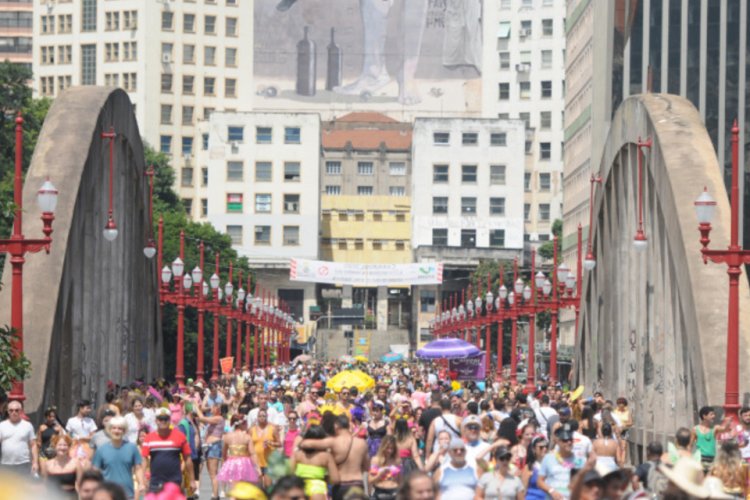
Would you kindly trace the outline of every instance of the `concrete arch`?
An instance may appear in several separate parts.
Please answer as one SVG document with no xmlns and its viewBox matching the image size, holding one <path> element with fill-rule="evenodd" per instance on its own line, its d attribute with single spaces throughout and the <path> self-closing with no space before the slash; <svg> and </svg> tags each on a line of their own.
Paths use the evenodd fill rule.
<svg viewBox="0 0 750 500">
<path fill-rule="evenodd" d="M 677 427 L 693 423 L 701 406 L 723 404 L 726 349 L 728 279 L 725 266 L 703 264 L 693 202 L 705 185 L 718 201 L 716 222 L 711 236 L 713 248 L 726 247 L 729 240 L 729 202 L 712 144 L 695 107 L 679 96 L 650 94 L 631 97 L 623 102 L 614 118 L 598 169 L 604 181 L 595 197 L 592 239 L 598 266 L 584 277 L 581 321 L 577 339 L 578 378 L 587 388 L 602 389 L 609 397 L 626 396 L 637 418 L 634 440 L 642 444 L 671 435 Z M 654 139 L 649 161 L 644 164 L 644 224 L 649 243 L 645 254 L 636 253 L 632 244 L 637 222 L 637 137 Z M 741 326 L 750 327 L 750 298 L 746 279 L 741 281 Z M 741 359 L 750 359 L 746 332 L 741 337 Z M 748 383 L 741 386 L 741 400 L 747 401 Z M 750 373 L 746 363 L 741 362 L 743 381 Z"/>
<path fill-rule="evenodd" d="M 72 414 L 74 401 L 84 398 L 102 402 L 108 380 L 126 382 L 140 376 L 150 378 L 161 373 L 162 347 L 158 300 L 156 263 L 145 258 L 142 251 L 148 226 L 148 191 L 143 146 L 131 103 L 126 93 L 118 88 L 81 87 L 68 90 L 57 97 L 46 118 L 35 149 L 23 191 L 25 232 L 30 238 L 42 231 L 35 199 L 37 189 L 48 175 L 59 191 L 51 255 L 29 255 L 24 268 L 24 348 L 32 364 L 31 378 L 26 381 L 27 411 L 32 412 L 48 404 L 56 404 L 62 416 Z M 108 213 L 109 145 L 100 135 L 111 127 L 115 129 L 114 213 L 120 236 L 113 242 L 106 241 L 101 233 Z M 0 324 L 10 324 L 10 285 L 0 291 Z M 10 264 L 6 262 L 3 283 L 10 284 Z"/>
</svg>

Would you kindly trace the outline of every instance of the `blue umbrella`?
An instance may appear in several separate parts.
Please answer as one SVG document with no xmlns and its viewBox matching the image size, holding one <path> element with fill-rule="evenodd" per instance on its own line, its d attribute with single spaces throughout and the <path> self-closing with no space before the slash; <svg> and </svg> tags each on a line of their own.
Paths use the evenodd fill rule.
<svg viewBox="0 0 750 500">
<path fill-rule="evenodd" d="M 456 359 L 478 356 L 482 351 L 473 344 L 457 338 L 446 338 L 433 341 L 427 344 L 416 352 L 416 357 L 424 359 Z"/>
<path fill-rule="evenodd" d="M 381 361 L 388 363 L 393 362 L 397 362 L 403 360 L 404 358 L 403 354 L 399 353 L 390 352 L 381 357 Z"/>
</svg>

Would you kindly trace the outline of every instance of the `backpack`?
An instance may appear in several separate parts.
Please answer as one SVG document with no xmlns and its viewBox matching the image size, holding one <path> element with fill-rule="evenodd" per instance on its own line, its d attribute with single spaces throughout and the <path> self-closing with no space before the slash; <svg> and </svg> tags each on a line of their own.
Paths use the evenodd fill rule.
<svg viewBox="0 0 750 500">
<path fill-rule="evenodd" d="M 658 494 L 662 494 L 666 490 L 669 483 L 669 479 L 664 474 L 657 469 L 660 462 L 650 462 L 651 465 L 647 474 L 646 486 L 644 485 L 648 491 Z"/>
</svg>

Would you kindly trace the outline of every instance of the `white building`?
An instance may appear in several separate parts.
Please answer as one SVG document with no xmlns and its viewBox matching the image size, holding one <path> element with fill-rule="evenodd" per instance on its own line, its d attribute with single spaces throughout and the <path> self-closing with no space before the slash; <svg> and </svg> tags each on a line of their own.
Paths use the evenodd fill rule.
<svg viewBox="0 0 750 500">
<path fill-rule="evenodd" d="M 527 240 L 545 241 L 551 237 L 552 222 L 562 218 L 562 186 L 565 92 L 565 20 L 566 8 L 564 0 L 501 0 L 484 3 L 483 14 L 484 44 L 483 59 L 483 115 L 505 119 L 519 119 L 526 123 L 526 164 L 524 176 L 524 219 Z"/>
<path fill-rule="evenodd" d="M 199 141 L 195 124 L 215 111 L 248 111 L 251 107 L 251 92 L 240 91 L 251 87 L 253 64 L 253 12 L 238 0 L 34 0 L 33 53 L 34 88 L 37 95 L 52 97 L 67 87 L 82 85 L 104 85 L 121 87 L 129 93 L 143 137 L 152 147 L 172 155 L 172 165 L 179 174 L 183 166 L 188 165 Z M 195 215 L 193 183 L 183 175 L 178 187 L 189 213 Z"/>
<path fill-rule="evenodd" d="M 198 124 L 201 139 L 194 162 L 201 167 L 199 187 L 194 188 L 200 201 L 196 219 L 208 221 L 219 231 L 229 234 L 238 253 L 248 258 L 261 286 L 289 304 L 295 317 L 308 316 L 309 305 L 315 304 L 315 287 L 313 283 L 289 282 L 289 259 L 294 258 L 317 259 L 320 212 L 319 195 L 320 122 L 318 114 L 276 113 L 237 113 L 217 112 L 212 114 L 209 121 Z"/>
</svg>

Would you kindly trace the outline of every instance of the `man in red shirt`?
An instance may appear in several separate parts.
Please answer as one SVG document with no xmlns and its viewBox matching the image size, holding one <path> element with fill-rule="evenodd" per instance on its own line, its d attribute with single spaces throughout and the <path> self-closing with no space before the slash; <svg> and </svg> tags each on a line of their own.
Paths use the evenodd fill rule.
<svg viewBox="0 0 750 500">
<path fill-rule="evenodd" d="M 165 484 L 170 482 L 181 486 L 182 479 L 181 458 L 184 462 L 188 477 L 188 483 L 193 490 L 197 487 L 193 473 L 193 469 L 189 444 L 184 434 L 170 425 L 171 412 L 166 408 L 160 408 L 155 411 L 157 431 L 147 434 L 142 445 L 142 455 L 148 462 L 151 474 L 148 492 L 160 492 Z"/>
</svg>

